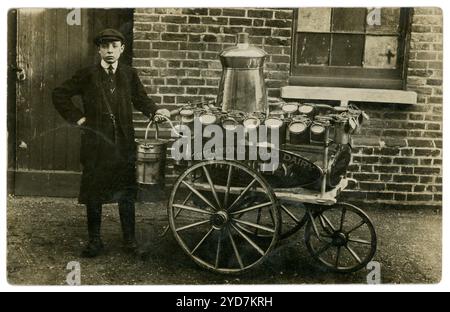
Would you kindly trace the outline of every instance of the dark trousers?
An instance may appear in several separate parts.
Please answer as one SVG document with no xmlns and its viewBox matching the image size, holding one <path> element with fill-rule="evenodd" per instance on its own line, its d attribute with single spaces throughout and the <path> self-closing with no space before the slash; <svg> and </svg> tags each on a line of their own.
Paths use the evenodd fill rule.
<svg viewBox="0 0 450 312">
<path fill-rule="evenodd" d="M 135 205 L 134 201 L 128 200 L 119 201 L 119 211 L 122 230 L 123 236 L 125 242 L 130 242 L 134 241 L 135 237 Z M 90 242 L 95 243 L 101 241 L 101 230 L 102 208 L 102 204 L 96 203 L 90 203 L 86 205 L 87 209 L 87 213 L 88 233 Z"/>
</svg>

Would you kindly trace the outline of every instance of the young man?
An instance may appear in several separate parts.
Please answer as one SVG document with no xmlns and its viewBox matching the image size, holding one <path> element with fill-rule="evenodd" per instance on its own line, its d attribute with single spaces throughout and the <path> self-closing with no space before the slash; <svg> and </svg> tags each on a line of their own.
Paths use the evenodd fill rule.
<svg viewBox="0 0 450 312">
<path fill-rule="evenodd" d="M 99 64 L 79 70 L 74 76 L 53 91 L 53 102 L 56 109 L 66 121 L 81 128 L 81 143 L 80 160 L 83 168 L 79 198 L 79 203 L 85 204 L 87 208 L 87 217 L 89 242 L 82 254 L 83 257 L 97 257 L 104 248 L 100 235 L 102 208 L 102 204 L 111 203 L 118 203 L 125 247 L 127 251 L 132 252 L 136 251 L 135 228 L 135 201 L 137 190 L 135 167 L 136 151 L 132 114 L 134 107 L 150 118 L 157 113 L 168 115 L 168 110 L 157 110 L 155 103 L 148 97 L 140 80 L 135 70 L 119 61 L 121 55 L 124 51 L 124 37 L 119 31 L 112 29 L 105 29 L 96 36 L 95 41 L 102 60 Z M 73 103 L 71 98 L 76 95 L 81 95 L 83 102 L 83 110 L 78 109 Z"/>
</svg>

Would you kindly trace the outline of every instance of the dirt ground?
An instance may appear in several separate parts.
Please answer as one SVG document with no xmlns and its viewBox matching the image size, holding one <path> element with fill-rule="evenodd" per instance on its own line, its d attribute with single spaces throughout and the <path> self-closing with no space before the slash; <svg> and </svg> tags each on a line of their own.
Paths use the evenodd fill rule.
<svg viewBox="0 0 450 312">
<path fill-rule="evenodd" d="M 137 205 L 137 227 L 138 239 L 143 249 L 147 252 L 145 257 L 137 257 L 124 254 L 121 245 L 121 235 L 118 210 L 114 205 L 105 206 L 102 232 L 108 253 L 95 259 L 81 259 L 79 255 L 85 243 L 86 235 L 85 213 L 84 206 L 78 205 L 74 199 L 26 197 L 9 197 L 8 202 L 8 282 L 15 285 L 64 285 L 69 271 L 65 268 L 70 261 L 79 261 L 81 265 L 81 281 L 83 285 L 152 285 L 193 284 L 331 284 L 366 283 L 368 271 L 364 270 L 350 274 L 336 274 L 327 272 L 317 265 L 307 252 L 303 239 L 303 230 L 281 243 L 263 264 L 246 274 L 237 276 L 227 276 L 211 273 L 200 268 L 184 254 L 170 233 L 164 237 L 159 237 L 167 223 L 165 201 L 154 203 Z M 426 210 L 419 211 L 407 210 L 382 210 L 366 209 L 377 228 L 379 242 L 378 251 L 375 260 L 381 263 L 381 277 L 383 283 L 439 283 L 441 276 L 441 258 L 442 220 L 440 211 Z"/>
</svg>

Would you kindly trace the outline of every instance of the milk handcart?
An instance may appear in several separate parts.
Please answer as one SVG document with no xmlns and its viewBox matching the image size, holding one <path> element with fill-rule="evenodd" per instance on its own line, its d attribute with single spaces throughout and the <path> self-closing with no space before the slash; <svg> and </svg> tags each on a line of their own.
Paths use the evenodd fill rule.
<svg viewBox="0 0 450 312">
<path fill-rule="evenodd" d="M 307 249 L 313 258 L 330 270 L 338 272 L 354 272 L 366 266 L 375 255 L 377 244 L 375 229 L 369 217 L 359 208 L 351 204 L 338 202 L 337 197 L 348 185 L 350 181 L 345 175 L 351 157 L 350 136 L 362 123 L 364 113 L 353 107 L 334 107 L 327 105 L 311 105 L 303 103 L 283 103 L 278 106 L 282 109 L 269 111 L 262 75 L 262 67 L 265 54 L 262 50 L 249 46 L 244 37 L 238 46 L 222 52 L 221 59 L 224 69 L 217 107 L 209 105 L 195 105 L 180 112 L 182 121 L 188 125 L 194 118 L 203 124 L 216 124 L 226 131 L 231 131 L 235 125 L 243 125 L 245 129 L 255 129 L 257 125 L 264 124 L 270 129 L 277 128 L 281 144 L 276 151 L 279 156 L 279 165 L 272 171 L 260 170 L 266 160 L 237 160 L 227 159 L 224 151 L 222 159 L 181 161 L 176 164 L 180 174 L 172 189 L 168 205 L 168 213 L 170 229 L 179 245 L 188 256 L 202 267 L 220 273 L 239 273 L 249 270 L 265 260 L 281 240 L 290 237 L 302 228 Z M 247 153 L 252 142 L 248 141 L 239 148 Z M 257 150 L 268 147 L 258 143 Z"/>
</svg>

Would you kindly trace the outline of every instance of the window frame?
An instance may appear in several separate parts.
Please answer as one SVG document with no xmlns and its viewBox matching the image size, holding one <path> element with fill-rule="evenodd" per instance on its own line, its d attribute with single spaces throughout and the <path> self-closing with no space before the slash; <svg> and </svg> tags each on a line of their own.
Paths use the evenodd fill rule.
<svg viewBox="0 0 450 312">
<path fill-rule="evenodd" d="M 297 29 L 299 12 L 302 8 L 298 8 L 294 10 L 293 35 L 291 50 L 291 63 L 289 85 L 310 86 L 343 87 L 360 88 L 389 89 L 406 90 L 407 67 L 409 51 L 409 45 L 411 32 L 412 8 L 401 8 L 399 26 L 400 29 L 399 42 L 397 50 L 397 62 L 400 68 L 392 69 L 360 68 L 361 67 L 333 66 L 296 65 L 297 61 L 298 33 Z M 340 33 L 331 31 L 328 33 Z"/>
</svg>

